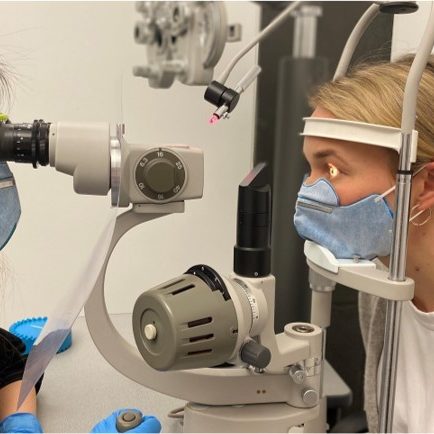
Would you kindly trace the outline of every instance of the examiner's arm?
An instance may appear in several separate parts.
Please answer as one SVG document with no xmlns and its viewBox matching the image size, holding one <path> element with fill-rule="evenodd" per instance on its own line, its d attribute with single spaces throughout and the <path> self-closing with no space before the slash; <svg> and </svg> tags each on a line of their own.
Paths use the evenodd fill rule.
<svg viewBox="0 0 434 434">
<path fill-rule="evenodd" d="M 36 394 L 35 390 L 29 394 L 22 406 L 17 410 L 17 404 L 21 385 L 21 381 L 16 381 L 0 389 L 0 421 L 13 413 L 18 412 L 27 413 L 31 413 L 36 415 Z"/>
<path fill-rule="evenodd" d="M 17 411 L 17 406 L 26 360 L 26 358 L 23 354 L 25 346 L 21 340 L 7 331 L 0 328 L 0 433 L 7 433 L 11 432 L 22 433 L 33 433 L 42 432 L 42 428 L 36 417 L 36 391 L 34 390 L 27 398 L 21 407 Z M 41 384 L 41 379 L 36 386 L 37 391 Z"/>
<path fill-rule="evenodd" d="M 21 407 L 17 410 L 17 404 L 21 385 L 21 381 L 16 381 L 18 382 L 11 383 L 1 389 L 0 390 L 0 433 L 42 433 L 43 431 L 41 426 L 36 416 L 36 391 L 31 392 Z"/>
</svg>

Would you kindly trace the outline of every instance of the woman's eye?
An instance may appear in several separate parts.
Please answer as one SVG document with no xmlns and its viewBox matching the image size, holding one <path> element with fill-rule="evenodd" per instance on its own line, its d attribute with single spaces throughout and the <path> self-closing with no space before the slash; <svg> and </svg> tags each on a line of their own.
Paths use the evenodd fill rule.
<svg viewBox="0 0 434 434">
<path fill-rule="evenodd" d="M 329 175 L 333 178 L 337 176 L 340 173 L 336 166 L 333 166 L 335 165 L 329 163 L 328 165 Z"/>
</svg>

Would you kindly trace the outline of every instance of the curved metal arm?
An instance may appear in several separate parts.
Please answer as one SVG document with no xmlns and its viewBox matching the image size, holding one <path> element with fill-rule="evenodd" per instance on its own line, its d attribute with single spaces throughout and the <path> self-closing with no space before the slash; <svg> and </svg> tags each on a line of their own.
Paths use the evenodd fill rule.
<svg viewBox="0 0 434 434">
<path fill-rule="evenodd" d="M 99 351 L 114 368 L 127 377 L 136 382 L 159 392 L 178 398 L 210 405 L 230 405 L 256 403 L 283 402 L 291 401 L 294 390 L 289 375 L 258 375 L 247 369 L 235 368 L 215 368 L 170 372 L 160 372 L 153 369 L 144 361 L 138 350 L 124 339 L 115 328 L 107 311 L 104 294 L 104 284 L 107 267 L 112 253 L 120 239 L 131 229 L 140 224 L 168 215 L 167 213 L 140 214 L 130 210 L 117 217 L 114 233 L 106 259 L 93 291 L 85 307 L 85 314 L 88 327 L 93 340 Z M 257 393 L 257 390 L 266 390 L 267 393 Z"/>
<path fill-rule="evenodd" d="M 368 27 L 378 14 L 380 10 L 380 6 L 377 4 L 372 4 L 365 12 L 359 20 L 353 30 L 348 39 L 346 43 L 337 67 L 334 75 L 333 80 L 334 81 L 341 77 L 345 75 L 347 71 L 352 58 L 355 51 L 361 38 L 365 32 Z"/>
<path fill-rule="evenodd" d="M 296 8 L 298 8 L 301 2 L 299 1 L 295 1 L 285 8 L 283 12 L 276 18 L 266 27 L 233 58 L 222 73 L 220 75 L 217 80 L 220 84 L 225 84 L 231 72 L 244 55 L 248 53 L 258 42 L 262 40 L 270 34 L 280 26 L 291 14 Z"/>
</svg>

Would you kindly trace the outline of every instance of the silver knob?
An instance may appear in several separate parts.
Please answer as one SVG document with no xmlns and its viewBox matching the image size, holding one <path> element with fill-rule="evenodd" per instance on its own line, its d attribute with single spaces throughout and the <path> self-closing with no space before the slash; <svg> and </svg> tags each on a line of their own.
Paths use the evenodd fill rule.
<svg viewBox="0 0 434 434">
<path fill-rule="evenodd" d="M 317 391 L 313 389 L 304 389 L 302 393 L 302 399 L 305 404 L 311 407 L 315 406 L 318 402 L 319 396 Z"/>
<path fill-rule="evenodd" d="M 133 69 L 133 75 L 139 77 L 147 78 L 151 78 L 156 76 L 155 71 L 149 66 L 134 66 Z"/>
<path fill-rule="evenodd" d="M 155 31 L 150 26 L 143 22 L 137 22 L 135 26 L 134 33 L 134 38 L 136 43 L 141 44 L 151 44 L 154 42 L 155 36 Z"/>
<path fill-rule="evenodd" d="M 306 376 L 304 370 L 300 365 L 296 364 L 297 365 L 292 365 L 289 369 L 289 374 L 291 378 L 294 382 L 296 384 L 302 384 L 304 381 Z"/>
</svg>

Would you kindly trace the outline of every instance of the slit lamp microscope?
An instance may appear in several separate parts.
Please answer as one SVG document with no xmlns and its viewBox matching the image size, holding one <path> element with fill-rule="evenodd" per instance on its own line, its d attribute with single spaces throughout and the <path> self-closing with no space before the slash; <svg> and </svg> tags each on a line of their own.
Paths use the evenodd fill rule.
<svg viewBox="0 0 434 434">
<path fill-rule="evenodd" d="M 411 164 L 416 159 L 417 133 L 414 129 L 416 99 L 419 81 L 434 43 L 434 15 L 433 11 L 407 81 L 401 129 L 339 120 L 306 118 L 304 135 L 356 141 L 376 146 L 385 146 L 396 150 L 400 156 L 397 184 L 397 200 L 390 272 L 381 271 L 370 261 L 337 260 L 327 249 L 306 241 L 305 252 L 310 269 L 310 284 L 312 291 L 311 323 L 290 323 L 280 335 L 274 333 L 274 278 L 270 273 L 270 190 L 265 181 L 265 165 L 257 165 L 239 185 L 236 245 L 234 251 L 234 272 L 224 277 L 211 267 L 201 264 L 192 267 L 183 274 L 144 292 L 135 303 L 132 322 L 136 346 L 130 345 L 113 326 L 105 304 L 104 291 L 105 274 L 112 253 L 120 239 L 132 228 L 151 220 L 184 211 L 184 200 L 201 198 L 203 186 L 203 156 L 201 150 L 185 146 L 147 148 L 126 143 L 121 125 L 112 130 L 108 124 L 88 124 L 61 122 L 50 124 L 39 121 L 29 124 L 0 123 L 0 160 L 53 166 L 57 170 L 73 176 L 75 192 L 82 194 L 106 194 L 111 190 L 113 206 L 132 208 L 117 217 L 113 237 L 102 268 L 92 293 L 85 306 L 86 321 L 95 344 L 101 353 L 114 368 L 136 382 L 152 389 L 188 401 L 184 411 L 184 430 L 188 432 L 326 432 L 325 401 L 322 389 L 325 331 L 330 322 L 331 297 L 336 282 L 389 300 L 381 399 L 380 432 L 390 432 L 393 415 L 394 382 L 399 324 L 400 301 L 412 299 L 415 283 L 405 276 L 406 239 L 411 181 Z M 388 1 L 373 4 L 358 22 L 345 47 L 334 78 L 345 74 L 358 41 L 371 22 Z"/>
</svg>

